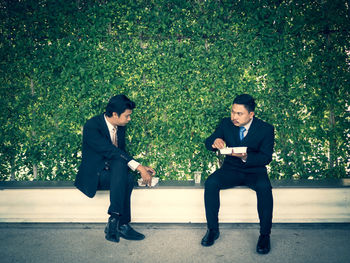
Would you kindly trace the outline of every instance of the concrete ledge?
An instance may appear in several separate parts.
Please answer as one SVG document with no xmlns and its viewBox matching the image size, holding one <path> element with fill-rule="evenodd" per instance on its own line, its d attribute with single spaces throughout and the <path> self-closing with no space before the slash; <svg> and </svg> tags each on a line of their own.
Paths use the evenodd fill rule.
<svg viewBox="0 0 350 263">
<path fill-rule="evenodd" d="M 271 180 L 272 188 L 343 188 L 350 187 L 350 178 L 346 178 L 342 179 L 333 179 L 311 180 L 302 179 L 298 180 L 287 179 L 281 180 Z M 72 181 L 0 181 L 0 190 L 9 189 L 25 189 L 60 188 L 58 189 L 67 188 L 75 188 Z M 199 185 L 195 184 L 194 181 L 160 181 L 157 188 L 197 188 L 203 188 L 203 183 Z M 135 185 L 136 189 L 138 187 Z"/>
<path fill-rule="evenodd" d="M 85 196 L 79 191 L 74 188 L 70 182 L 65 186 L 47 187 L 49 186 L 25 187 L 5 186 L 3 181 L 0 186 L 0 222 L 64 222 L 101 223 L 106 222 L 107 216 L 106 212 L 109 204 L 109 191 L 101 191 L 92 199 Z M 350 223 L 350 187 L 346 179 L 341 185 L 325 187 L 297 186 L 274 186 L 273 192 L 274 198 L 274 223 Z M 203 201 L 204 189 L 200 186 L 182 186 L 178 187 L 162 185 L 156 188 L 135 188 L 132 197 L 132 221 L 140 223 L 204 223 L 205 219 L 204 200 Z M 255 192 L 245 187 L 238 187 L 221 191 L 221 206 L 219 218 L 221 223 L 258 223 Z"/>
</svg>

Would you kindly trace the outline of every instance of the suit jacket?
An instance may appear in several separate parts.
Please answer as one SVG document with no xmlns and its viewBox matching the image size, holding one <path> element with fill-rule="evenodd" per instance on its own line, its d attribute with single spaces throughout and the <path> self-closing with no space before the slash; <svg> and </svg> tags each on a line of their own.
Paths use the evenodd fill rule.
<svg viewBox="0 0 350 263">
<path fill-rule="evenodd" d="M 239 128 L 233 124 L 230 118 L 224 118 L 220 123 L 213 134 L 206 139 L 205 144 L 207 149 L 213 151 L 218 150 L 211 147 L 217 137 L 225 141 L 227 147 L 232 147 L 247 146 L 247 159 L 245 163 L 239 158 L 231 156 L 226 156 L 223 165 L 223 167 L 236 169 L 244 173 L 267 173 L 266 166 L 271 162 L 272 158 L 274 143 L 274 127 L 271 125 L 255 117 L 254 118 L 247 134 L 241 142 L 239 138 Z"/>
<path fill-rule="evenodd" d="M 98 185 L 98 173 L 102 171 L 106 165 L 108 165 L 109 161 L 119 158 L 121 158 L 127 162 L 133 159 L 125 152 L 125 131 L 126 127 L 122 126 L 118 126 L 117 134 L 118 140 L 118 147 L 112 144 L 109 131 L 103 114 L 101 114 L 89 119 L 84 126 L 83 131 L 82 160 L 80 167 L 76 177 L 75 184 L 76 187 L 89 197 L 93 197 L 96 193 Z"/>
</svg>

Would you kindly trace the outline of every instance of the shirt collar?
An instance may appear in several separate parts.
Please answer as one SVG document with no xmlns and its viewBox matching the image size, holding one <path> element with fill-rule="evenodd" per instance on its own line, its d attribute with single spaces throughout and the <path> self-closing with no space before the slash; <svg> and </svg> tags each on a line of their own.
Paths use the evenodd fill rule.
<svg viewBox="0 0 350 263">
<path fill-rule="evenodd" d="M 242 127 L 245 127 L 246 131 L 248 131 L 253 121 L 254 117 L 247 123 L 247 124 Z"/>
<path fill-rule="evenodd" d="M 105 114 L 104 113 L 104 118 L 107 125 L 109 131 L 111 132 L 113 129 L 117 129 L 117 127 L 113 126 L 107 119 Z"/>
</svg>

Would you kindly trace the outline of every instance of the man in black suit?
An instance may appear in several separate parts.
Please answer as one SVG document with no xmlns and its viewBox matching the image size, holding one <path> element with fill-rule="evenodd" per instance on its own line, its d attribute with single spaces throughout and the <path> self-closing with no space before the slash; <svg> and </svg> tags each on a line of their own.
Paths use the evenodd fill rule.
<svg viewBox="0 0 350 263">
<path fill-rule="evenodd" d="M 127 123 L 131 120 L 132 111 L 135 107 L 135 103 L 127 98 L 125 95 L 117 95 L 110 99 L 106 108 L 106 112 L 89 119 L 84 126 L 83 133 L 82 161 L 75 182 L 75 186 L 91 199 L 95 195 L 97 190 L 110 190 L 110 205 L 108 210 L 109 218 L 105 231 L 107 240 L 114 242 L 119 242 L 120 237 L 130 240 L 140 240 L 144 239 L 144 235 L 134 230 L 129 224 L 131 220 L 130 203 L 131 194 L 134 184 L 133 176 L 129 172 L 128 168 L 138 171 L 146 184 L 151 185 L 152 176 L 156 173 L 152 168 L 142 165 L 135 161 L 125 150 L 125 132 Z"/>
<path fill-rule="evenodd" d="M 205 144 L 207 149 L 213 151 L 226 147 L 247 147 L 247 153 L 232 153 L 226 156 L 222 167 L 209 176 L 205 183 L 205 192 L 204 196 L 207 222 L 207 232 L 200 243 L 204 246 L 211 246 L 219 236 L 218 214 L 220 204 L 219 195 L 220 189 L 226 189 L 241 185 L 245 185 L 256 191 L 257 199 L 257 205 L 260 222 L 260 234 L 257 246 L 257 252 L 264 255 L 270 251 L 270 235 L 272 223 L 273 200 L 271 186 L 268 176 L 266 166 L 271 162 L 272 158 L 274 143 L 274 127 L 271 125 L 255 117 L 254 112 L 256 105 L 254 99 L 249 95 L 243 94 L 236 97 L 233 102 L 231 113 L 231 118 L 224 118 L 211 136 L 207 138 Z"/>
</svg>

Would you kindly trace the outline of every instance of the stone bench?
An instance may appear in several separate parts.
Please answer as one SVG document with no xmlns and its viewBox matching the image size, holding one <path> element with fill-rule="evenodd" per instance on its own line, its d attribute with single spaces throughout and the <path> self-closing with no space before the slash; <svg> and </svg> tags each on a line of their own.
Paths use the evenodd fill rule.
<svg viewBox="0 0 350 263">
<path fill-rule="evenodd" d="M 99 191 L 93 199 L 87 197 L 74 187 L 72 182 L 15 182 L 0 182 L 0 222 L 58 222 L 105 223 L 108 217 L 106 213 L 109 203 L 109 191 Z M 312 181 L 308 180 L 292 181 L 293 180 L 272 181 L 274 201 L 274 223 L 350 223 L 350 179 Z M 155 188 L 135 187 L 132 196 L 132 222 L 153 223 L 206 223 L 204 205 L 204 190 L 203 185 L 196 185 L 192 182 L 162 182 Z M 221 223 L 258 223 L 255 192 L 245 187 L 237 187 L 235 188 L 221 191 L 221 206 L 219 218 Z"/>
</svg>

